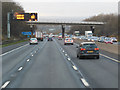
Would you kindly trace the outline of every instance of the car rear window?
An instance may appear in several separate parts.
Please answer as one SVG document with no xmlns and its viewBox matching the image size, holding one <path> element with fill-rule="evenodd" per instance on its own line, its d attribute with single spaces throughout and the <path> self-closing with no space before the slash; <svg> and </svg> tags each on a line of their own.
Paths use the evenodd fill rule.
<svg viewBox="0 0 120 90">
<path fill-rule="evenodd" d="M 106 41 L 111 41 L 111 39 L 106 39 Z"/>
<path fill-rule="evenodd" d="M 73 40 L 69 38 L 68 38 L 65 40 Z"/>
<path fill-rule="evenodd" d="M 38 40 L 36 38 L 32 38 L 29 40 Z"/>
<path fill-rule="evenodd" d="M 97 48 L 96 44 L 85 44 L 81 47 L 86 48 Z"/>
</svg>

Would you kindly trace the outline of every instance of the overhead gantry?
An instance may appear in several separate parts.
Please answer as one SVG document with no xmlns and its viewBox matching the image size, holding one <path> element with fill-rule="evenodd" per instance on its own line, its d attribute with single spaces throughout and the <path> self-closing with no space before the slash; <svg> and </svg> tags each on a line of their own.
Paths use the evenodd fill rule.
<svg viewBox="0 0 120 90">
<path fill-rule="evenodd" d="M 64 38 L 65 29 L 65 25 L 89 25 L 92 31 L 94 31 L 94 26 L 99 25 L 103 25 L 106 23 L 104 22 L 81 22 L 75 21 L 77 22 L 73 21 L 72 22 L 68 22 L 60 21 L 62 22 L 56 21 L 58 22 L 52 21 L 53 22 L 49 21 L 43 21 L 45 22 L 36 21 L 27 21 L 27 24 L 32 26 L 33 25 L 61 25 L 62 31 L 62 38 Z"/>
</svg>

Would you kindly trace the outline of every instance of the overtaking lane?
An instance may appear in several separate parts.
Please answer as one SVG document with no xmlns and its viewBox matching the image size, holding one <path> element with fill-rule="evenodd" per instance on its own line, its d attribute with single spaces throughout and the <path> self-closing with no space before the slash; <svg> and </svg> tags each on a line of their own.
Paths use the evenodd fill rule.
<svg viewBox="0 0 120 90">
<path fill-rule="evenodd" d="M 98 88 L 118 88 L 118 63 L 108 60 L 108 59 L 101 56 L 99 60 L 89 59 L 82 59 L 80 60 L 76 58 L 76 47 L 74 46 L 67 45 L 69 46 L 62 44 L 64 43 L 63 41 L 59 41 L 57 40 L 62 47 L 67 51 L 71 58 L 83 73 L 89 82 L 92 87 L 95 88 L 93 87 Z"/>
</svg>

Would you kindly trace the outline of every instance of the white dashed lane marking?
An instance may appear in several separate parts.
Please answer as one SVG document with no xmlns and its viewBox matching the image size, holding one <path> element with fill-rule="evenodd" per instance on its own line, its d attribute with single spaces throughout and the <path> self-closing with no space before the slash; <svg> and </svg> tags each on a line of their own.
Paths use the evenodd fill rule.
<svg viewBox="0 0 120 90">
<path fill-rule="evenodd" d="M 7 87 L 10 82 L 11 81 L 6 81 L 8 82 L 5 82 L 3 86 L 0 88 L 2 89 Z"/>
<path fill-rule="evenodd" d="M 67 56 L 67 54 L 64 55 Z"/>
<path fill-rule="evenodd" d="M 77 71 L 78 70 L 76 66 L 74 66 L 76 65 L 72 66 L 75 71 Z"/>
<path fill-rule="evenodd" d="M 31 59 L 27 59 L 27 62 L 31 61 L 29 60 Z"/>
<path fill-rule="evenodd" d="M 83 78 L 81 78 L 81 80 L 86 87 L 89 87 L 90 86 L 87 81 Z"/>
<path fill-rule="evenodd" d="M 22 67 L 21 67 L 17 70 L 20 71 L 24 68 Z"/>
<path fill-rule="evenodd" d="M 72 59 L 68 58 L 69 61 Z"/>
</svg>

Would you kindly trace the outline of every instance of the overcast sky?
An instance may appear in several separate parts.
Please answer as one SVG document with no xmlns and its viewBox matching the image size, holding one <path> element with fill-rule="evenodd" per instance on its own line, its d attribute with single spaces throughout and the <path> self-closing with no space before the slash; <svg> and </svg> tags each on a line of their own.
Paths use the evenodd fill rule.
<svg viewBox="0 0 120 90">
<path fill-rule="evenodd" d="M 79 17 L 83 18 L 84 17 L 88 17 L 96 15 L 103 13 L 106 14 L 113 13 L 117 13 L 118 9 L 118 0 L 97 0 L 99 1 L 95 0 L 13 0 L 20 3 L 26 12 L 35 12 L 39 13 L 39 17 L 42 16 L 49 16 L 66 17 Z"/>
</svg>

